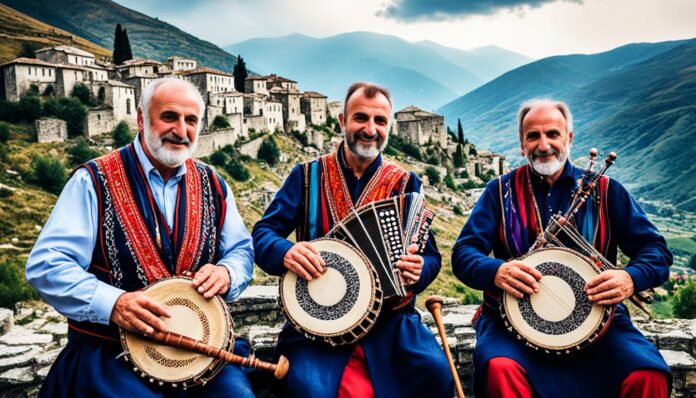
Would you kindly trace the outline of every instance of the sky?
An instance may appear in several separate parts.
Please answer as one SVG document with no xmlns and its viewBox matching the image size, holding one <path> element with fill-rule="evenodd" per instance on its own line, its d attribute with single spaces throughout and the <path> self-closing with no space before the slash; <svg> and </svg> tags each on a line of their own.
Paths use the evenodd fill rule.
<svg viewBox="0 0 696 398">
<path fill-rule="evenodd" d="M 655 42 L 696 37 L 696 0 L 404 0 L 114 0 L 119 4 L 167 22 L 189 33 L 222 47 L 249 39 L 261 37 L 279 37 L 297 33 L 320 38 L 353 31 L 367 31 L 398 36 L 409 41 L 429 40 L 450 47 L 465 49 L 494 45 L 537 59 L 553 55 L 602 52 L 625 44 L 639 42 Z"/>
</svg>

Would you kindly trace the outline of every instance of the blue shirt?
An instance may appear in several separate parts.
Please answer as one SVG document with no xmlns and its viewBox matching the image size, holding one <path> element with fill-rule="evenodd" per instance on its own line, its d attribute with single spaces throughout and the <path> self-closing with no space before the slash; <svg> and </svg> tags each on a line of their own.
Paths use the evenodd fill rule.
<svg viewBox="0 0 696 398">
<path fill-rule="evenodd" d="M 659 285 L 668 279 L 672 256 L 664 239 L 637 203 L 620 183 L 611 179 L 606 195 L 607 195 L 612 241 L 630 260 L 625 269 L 633 279 L 636 293 Z M 452 265 L 454 274 L 467 285 L 476 289 L 493 292 L 498 290 L 494 283 L 495 276 L 499 267 L 508 259 L 503 257 L 503 251 L 498 232 L 501 219 L 501 211 L 499 198 L 498 179 L 493 179 L 487 186 L 463 228 L 452 252 Z M 539 176 L 533 173 L 531 177 L 532 187 L 544 228 L 554 213 L 566 211 L 583 170 L 575 166 L 569 161 L 565 164 L 562 174 L 551 187 Z M 488 257 L 492 250 L 495 257 Z M 608 258 L 611 262 L 616 259 Z"/>
<path fill-rule="evenodd" d="M 115 301 L 125 291 L 100 281 L 88 271 L 98 232 L 98 201 L 92 179 L 87 170 L 80 168 L 74 174 L 64 188 L 29 257 L 26 267 L 27 281 L 32 284 L 42 298 L 60 313 L 73 320 L 108 324 Z M 254 253 L 251 238 L 238 212 L 231 189 L 227 185 L 226 213 L 219 244 L 220 259 L 217 265 L 225 266 L 229 272 L 231 284 L 225 299 L 230 301 L 238 297 L 248 285 L 252 277 Z M 165 182 L 144 153 L 139 137 L 135 138 L 134 146 L 138 159 L 148 180 L 154 198 L 171 229 L 174 222 L 178 183 L 186 172 L 186 166 L 180 166 L 176 174 Z"/>
</svg>

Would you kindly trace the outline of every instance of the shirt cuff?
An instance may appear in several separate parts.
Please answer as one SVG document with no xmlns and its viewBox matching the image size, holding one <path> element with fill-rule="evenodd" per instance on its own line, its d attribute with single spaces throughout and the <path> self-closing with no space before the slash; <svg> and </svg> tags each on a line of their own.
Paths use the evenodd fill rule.
<svg viewBox="0 0 696 398">
<path fill-rule="evenodd" d="M 495 277 L 499 268 L 506 261 L 499 259 L 489 257 L 481 261 L 481 262 L 477 268 L 478 278 L 484 282 L 483 290 L 491 292 L 494 292 L 498 290 L 498 288 L 495 284 Z"/>
<path fill-rule="evenodd" d="M 249 284 L 253 277 L 253 273 L 246 282 L 239 274 L 239 269 L 232 265 L 225 262 L 221 262 L 216 265 L 221 266 L 226 268 L 228 272 L 230 280 L 230 286 L 227 292 L 223 297 L 226 302 L 230 302 L 239 297 Z"/>
<path fill-rule="evenodd" d="M 109 324 L 113 309 L 117 300 L 126 291 L 99 281 L 88 310 L 88 315 L 89 321 L 94 323 Z"/>
<path fill-rule="evenodd" d="M 280 239 L 276 244 L 274 250 L 274 259 L 273 274 L 277 276 L 282 276 L 286 270 L 285 266 L 283 265 L 283 261 L 285 254 L 296 244 L 286 239 Z"/>
<path fill-rule="evenodd" d="M 639 267 L 631 266 L 626 266 L 623 270 L 627 272 L 631 278 L 633 282 L 634 286 L 634 293 L 637 293 L 646 290 L 650 288 L 649 284 L 643 276 L 643 272 Z"/>
</svg>

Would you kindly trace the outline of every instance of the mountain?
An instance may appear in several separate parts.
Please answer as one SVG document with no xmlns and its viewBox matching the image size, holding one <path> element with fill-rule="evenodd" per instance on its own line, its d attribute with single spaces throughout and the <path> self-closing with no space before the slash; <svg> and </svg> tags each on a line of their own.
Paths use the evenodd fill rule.
<svg viewBox="0 0 696 398">
<path fill-rule="evenodd" d="M 509 72 L 481 87 L 440 108 L 439 112 L 444 114 L 448 125 L 455 126 L 459 117 L 466 136 L 481 147 L 506 154 L 513 164 L 522 163 L 517 135 L 516 114 L 519 105 L 526 99 L 537 97 L 549 97 L 566 101 L 574 112 L 574 134 L 573 157 L 585 156 L 590 147 L 596 147 L 602 151 L 616 151 L 620 158 L 608 174 L 618 178 L 635 194 L 646 199 L 667 201 L 683 209 L 696 210 L 696 183 L 694 159 L 696 155 L 696 130 L 692 128 L 696 121 L 696 39 L 670 42 L 631 44 L 601 54 L 559 56 L 542 59 Z"/>
<path fill-rule="evenodd" d="M 487 81 L 476 74 L 483 74 L 474 61 L 484 64 L 495 58 L 495 51 L 478 58 L 473 53 L 444 47 L 438 48 L 420 43 L 411 43 L 394 36 L 365 32 L 352 32 L 324 38 L 315 38 L 297 34 L 278 38 L 256 38 L 225 47 L 227 51 L 240 55 L 259 73 L 275 73 L 299 81 L 301 88 L 319 91 L 333 99 L 342 99 L 348 86 L 357 80 L 366 80 L 385 85 L 393 92 L 395 110 L 413 104 L 427 110 L 433 109 L 480 85 Z M 505 50 L 499 49 L 500 57 L 516 58 Z M 466 66 L 467 56 L 476 67 L 474 72 Z M 518 64 L 505 62 L 500 65 L 510 65 L 510 69 Z"/>
<path fill-rule="evenodd" d="M 533 59 L 520 54 L 503 49 L 496 46 L 488 46 L 467 50 L 446 47 L 431 41 L 422 41 L 417 43 L 436 52 L 455 64 L 470 71 L 480 79 L 485 82 L 489 81 L 508 71 L 533 61 Z"/>
<path fill-rule="evenodd" d="M 75 35 L 39 21 L 31 17 L 4 5 L 0 4 L 0 34 L 2 38 L 0 42 L 0 63 L 7 62 L 19 57 L 33 56 L 33 51 L 45 47 L 59 45 L 70 45 L 95 54 L 97 58 L 110 57 L 112 52 L 106 49 Z"/>
<path fill-rule="evenodd" d="M 231 73 L 237 58 L 213 44 L 199 39 L 167 23 L 119 5 L 109 0 L 79 0 L 63 1 L 41 0 L 0 0 L 4 4 L 41 21 L 87 39 L 105 48 L 112 49 L 115 27 L 118 22 L 127 29 L 130 43 L 134 56 L 164 61 L 171 56 L 178 56 L 194 58 L 202 65 L 226 71 Z"/>
</svg>

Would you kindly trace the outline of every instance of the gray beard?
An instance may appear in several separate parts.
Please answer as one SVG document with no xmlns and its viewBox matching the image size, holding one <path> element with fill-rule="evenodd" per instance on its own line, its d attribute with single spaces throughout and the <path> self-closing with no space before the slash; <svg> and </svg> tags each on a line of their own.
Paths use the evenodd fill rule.
<svg viewBox="0 0 696 398">
<path fill-rule="evenodd" d="M 145 123 L 143 130 L 145 140 L 145 143 L 153 157 L 163 164 L 172 168 L 181 166 L 187 159 L 191 158 L 197 146 L 198 141 L 197 139 L 190 143 L 187 148 L 180 150 L 170 150 L 164 147 L 162 139 L 152 134 L 151 129 L 148 123 Z"/>
<path fill-rule="evenodd" d="M 545 176 L 549 176 L 553 175 L 563 168 L 564 165 L 569 156 L 570 152 L 570 148 L 569 146 L 562 151 L 558 153 L 557 158 L 551 161 L 543 162 L 533 159 L 533 153 L 526 155 L 527 160 L 536 173 Z"/>
</svg>

